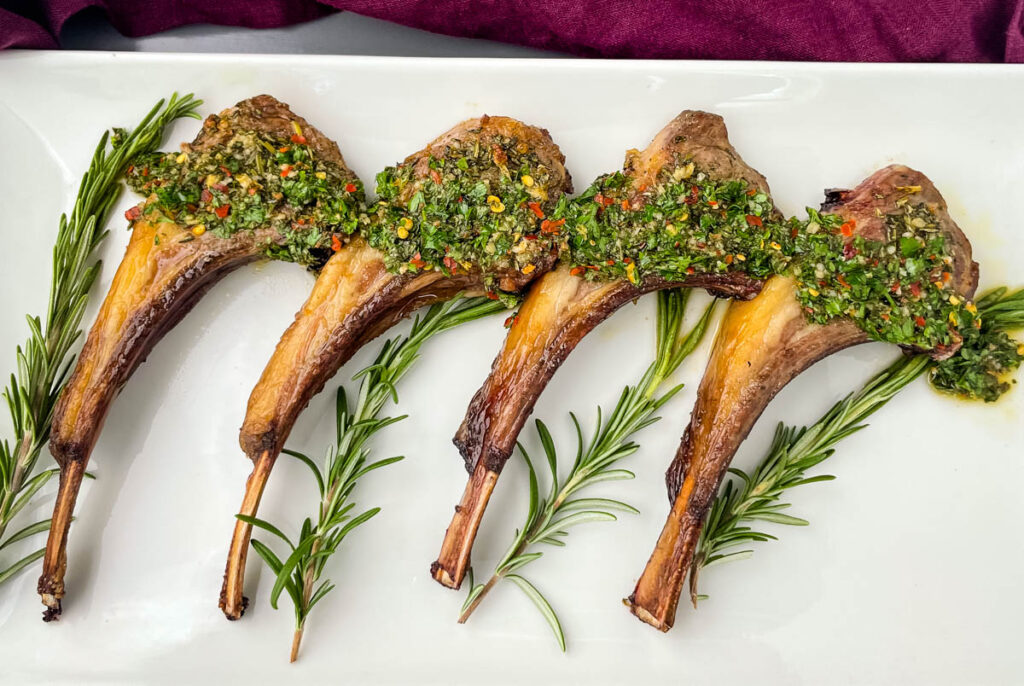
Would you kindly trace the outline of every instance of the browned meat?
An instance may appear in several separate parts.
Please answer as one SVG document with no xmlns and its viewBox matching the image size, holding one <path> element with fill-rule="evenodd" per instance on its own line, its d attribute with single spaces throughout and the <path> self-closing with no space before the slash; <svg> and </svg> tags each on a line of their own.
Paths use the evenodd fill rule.
<svg viewBox="0 0 1024 686">
<path fill-rule="evenodd" d="M 240 512 L 254 517 L 271 470 L 298 415 L 318 391 L 361 346 L 422 305 L 452 297 L 461 292 L 480 295 L 483 291 L 483 276 L 477 271 L 462 271 L 458 277 L 446 277 L 436 271 L 395 275 L 385 268 L 384 255 L 360 240 L 355 240 L 333 256 L 321 274 L 311 296 L 281 340 L 251 395 L 240 437 L 241 447 L 256 464 L 247 484 Z M 443 157 L 445 147 L 456 141 L 479 140 L 482 147 L 499 138 L 510 139 L 528 147 L 552 173 L 553 180 L 546 192 L 551 203 L 571 189 L 571 180 L 564 166 L 564 157 L 545 131 L 506 117 L 485 117 L 460 124 L 402 163 L 414 166 L 417 182 L 405 188 L 400 201 L 407 204 L 421 184 L 430 183 L 429 157 Z M 248 601 L 243 597 L 244 573 L 251 526 L 237 520 L 229 552 L 219 606 L 230 620 L 240 618 Z M 514 293 L 553 265 L 555 256 L 547 253 L 528 274 L 512 270 L 500 275 L 499 288 Z"/>
<path fill-rule="evenodd" d="M 691 563 L 702 525 L 734 454 L 770 400 L 793 378 L 817 361 L 844 348 L 868 341 L 867 337 L 851 320 L 837 320 L 825 326 L 808 323 L 795 297 L 795 281 L 787 276 L 772 277 L 757 299 L 731 304 L 719 331 L 683 440 L 666 477 L 673 505 L 653 553 L 628 602 L 634 615 L 664 632 L 672 627 L 678 600 Z M 972 259 L 970 243 L 949 215 L 942 197 L 925 175 L 902 166 L 891 166 L 875 173 L 852 191 L 831 192 L 822 209 L 856 221 L 857 233 L 873 240 L 888 240 L 883 217 L 896 209 L 896 201 L 907 197 L 912 204 L 926 203 L 936 214 L 954 257 L 951 286 L 960 294 L 971 298 L 977 284 L 977 266 Z M 956 348 L 947 347 L 928 351 L 939 360 L 954 353 Z M 920 190 L 908 196 L 906 189 L 918 186 Z"/>
<path fill-rule="evenodd" d="M 469 564 L 470 553 L 481 519 L 498 475 L 514 448 L 519 433 L 548 381 L 583 337 L 625 303 L 652 291 L 683 286 L 705 288 L 720 296 L 748 299 L 759 293 L 761 282 L 741 274 L 695 274 L 681 282 L 648 277 L 639 287 L 627 281 L 595 282 L 571 275 L 567 265 L 547 274 L 529 293 L 485 384 L 475 395 L 454 440 L 472 474 L 443 541 L 440 555 L 430 570 L 435 579 L 447 587 L 459 588 Z M 628 152 L 624 169 L 636 190 L 653 185 L 659 174 L 680 155 L 719 180 L 744 180 L 753 188 L 769 192 L 765 178 L 746 164 L 729 142 L 724 121 L 717 115 L 696 111 L 684 111 L 663 129 L 643 152 Z"/>
<path fill-rule="evenodd" d="M 238 232 L 226 240 L 208 232 L 188 242 L 180 242 L 189 229 L 166 220 L 153 224 L 144 214 L 133 223 L 131 239 L 103 304 L 55 410 L 50 448 L 61 469 L 60 484 L 38 588 L 47 609 L 43 619 L 55 619 L 60 615 L 66 565 L 66 547 L 70 521 L 86 465 L 115 396 L 156 343 L 196 304 L 205 292 L 230 271 L 261 257 L 269 244 L 282 241 L 282 237 L 270 229 Z M 301 126 L 314 153 L 332 162 L 350 179 L 357 178 L 346 167 L 337 145 L 275 98 L 261 94 L 207 119 L 191 148 L 199 151 L 222 145 L 237 131 L 257 131 L 286 142 L 293 133 L 293 122 Z M 147 205 L 157 202 L 155 196 L 148 199 Z"/>
</svg>

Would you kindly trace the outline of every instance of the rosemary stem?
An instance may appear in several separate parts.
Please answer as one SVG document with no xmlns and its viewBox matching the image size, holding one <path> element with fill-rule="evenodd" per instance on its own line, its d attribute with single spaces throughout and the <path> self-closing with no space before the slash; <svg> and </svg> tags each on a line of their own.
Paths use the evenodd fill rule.
<svg viewBox="0 0 1024 686">
<path fill-rule="evenodd" d="M 494 573 L 484 585 L 482 589 L 474 600 L 462 611 L 457 620 L 458 624 L 464 624 L 469 618 L 485 597 L 496 584 L 504 578 L 504 574 L 499 571 Z M 516 548 L 515 555 L 521 555 L 525 550 L 527 546 L 525 543 Z"/>
<path fill-rule="evenodd" d="M 0 538 L 1 540 L 10 521 L 9 512 L 15 497 L 20 491 L 25 477 L 31 466 L 35 461 L 32 457 L 32 447 L 31 435 L 26 432 L 19 441 L 16 453 L 15 468 L 12 474 L 9 486 L 0 505 Z"/>
<path fill-rule="evenodd" d="M 304 619 L 302 622 L 298 623 L 294 632 L 291 646 L 289 662 L 294 663 L 297 659 L 304 631 Z"/>
</svg>

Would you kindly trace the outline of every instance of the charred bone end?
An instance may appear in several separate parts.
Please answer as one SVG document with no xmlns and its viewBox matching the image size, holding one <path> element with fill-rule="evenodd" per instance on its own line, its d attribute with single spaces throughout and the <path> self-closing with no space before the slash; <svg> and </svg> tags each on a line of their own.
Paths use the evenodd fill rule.
<svg viewBox="0 0 1024 686">
<path fill-rule="evenodd" d="M 461 585 L 469 566 L 472 546 L 485 510 L 498 478 L 498 473 L 481 462 L 475 468 L 449 527 L 446 532 L 439 557 L 431 566 L 431 576 L 443 586 L 457 590 Z"/>
<path fill-rule="evenodd" d="M 664 633 L 669 631 L 674 624 L 670 621 L 663 621 L 639 605 L 635 604 L 635 594 L 633 594 L 623 600 L 623 604 L 627 606 L 632 614 L 642 621 Z"/>
</svg>

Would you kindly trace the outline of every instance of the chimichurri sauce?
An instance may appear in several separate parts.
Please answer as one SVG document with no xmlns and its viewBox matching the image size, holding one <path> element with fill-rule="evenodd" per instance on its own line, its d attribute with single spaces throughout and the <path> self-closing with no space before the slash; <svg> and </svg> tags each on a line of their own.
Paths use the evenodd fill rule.
<svg viewBox="0 0 1024 686">
<path fill-rule="evenodd" d="M 388 268 L 397 273 L 437 270 L 448 276 L 471 270 L 480 270 L 489 289 L 503 272 L 517 271 L 527 275 L 536 269 L 536 264 L 557 249 L 564 221 L 549 221 L 548 215 L 555 204 L 555 176 L 526 145 L 513 138 L 497 137 L 482 141 L 453 141 L 440 156 L 430 156 L 426 176 L 411 163 L 386 168 L 376 176 L 378 202 L 370 207 L 367 226 L 362 232 L 371 245 L 384 253 Z"/>
<path fill-rule="evenodd" d="M 226 143 L 203 150 L 195 150 L 185 144 L 181 153 L 154 153 L 137 158 L 127 172 L 127 182 L 138 194 L 155 196 L 156 202 L 129 211 L 129 220 L 149 212 L 186 228 L 180 241 L 188 241 L 207 232 L 225 239 L 240 231 L 270 228 L 279 234 L 281 240 L 269 241 L 265 249 L 268 256 L 317 268 L 328 259 L 336 234 L 348 234 L 356 229 L 359 215 L 365 204 L 362 184 L 329 161 L 318 158 L 308 146 L 300 128 L 295 124 L 295 133 L 286 141 L 270 139 L 266 134 L 249 131 L 237 131 Z"/>
</svg>

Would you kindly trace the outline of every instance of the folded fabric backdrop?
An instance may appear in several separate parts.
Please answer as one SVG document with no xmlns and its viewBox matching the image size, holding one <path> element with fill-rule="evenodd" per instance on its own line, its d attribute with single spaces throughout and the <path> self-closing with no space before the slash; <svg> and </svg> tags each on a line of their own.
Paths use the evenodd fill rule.
<svg viewBox="0 0 1024 686">
<path fill-rule="evenodd" d="M 61 28 L 68 18 L 88 7 L 101 7 L 118 30 L 129 36 L 147 35 L 183 25 L 199 23 L 266 28 L 312 20 L 339 9 L 444 34 L 488 39 L 594 57 L 870 61 L 1024 62 L 1024 0 L 542 0 L 219 0 L 0 0 L 0 48 L 58 48 Z"/>
</svg>

